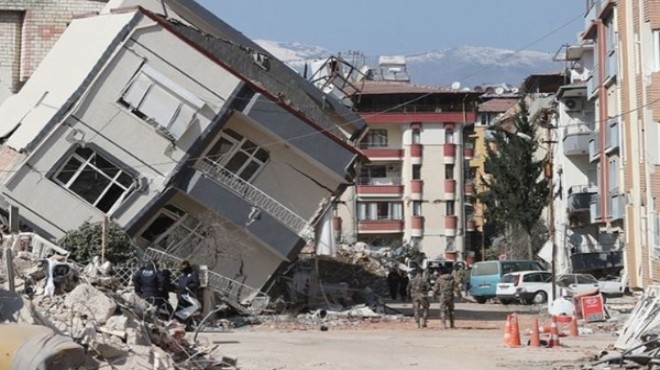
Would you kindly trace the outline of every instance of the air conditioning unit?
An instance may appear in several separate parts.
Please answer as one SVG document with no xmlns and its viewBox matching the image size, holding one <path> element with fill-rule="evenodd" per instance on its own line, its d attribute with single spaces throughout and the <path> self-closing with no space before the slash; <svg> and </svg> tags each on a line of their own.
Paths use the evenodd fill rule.
<svg viewBox="0 0 660 370">
<path fill-rule="evenodd" d="M 564 101 L 564 103 L 567 112 L 581 111 L 583 109 L 582 105 L 582 101 L 577 99 L 568 99 Z"/>
</svg>

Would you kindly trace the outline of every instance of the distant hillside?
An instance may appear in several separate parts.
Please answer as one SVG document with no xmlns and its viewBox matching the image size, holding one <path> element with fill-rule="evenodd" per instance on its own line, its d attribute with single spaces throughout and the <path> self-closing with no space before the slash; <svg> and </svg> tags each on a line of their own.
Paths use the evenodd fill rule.
<svg viewBox="0 0 660 370">
<path fill-rule="evenodd" d="M 535 51 L 525 51 L 517 53 L 511 50 L 489 47 L 462 46 L 446 50 L 436 50 L 407 56 L 408 68 L 413 82 L 421 84 L 446 86 L 455 81 L 461 82 L 462 86 L 472 87 L 484 83 L 493 84 L 502 82 L 518 86 L 526 76 L 535 73 L 541 73 L 559 71 L 563 68 L 563 64 L 552 61 L 552 54 Z M 255 40 L 263 47 L 295 69 L 301 71 L 306 61 L 324 59 L 334 53 L 321 47 L 294 43 L 263 40 Z M 371 67 L 376 67 L 376 58 L 367 61 Z"/>
</svg>

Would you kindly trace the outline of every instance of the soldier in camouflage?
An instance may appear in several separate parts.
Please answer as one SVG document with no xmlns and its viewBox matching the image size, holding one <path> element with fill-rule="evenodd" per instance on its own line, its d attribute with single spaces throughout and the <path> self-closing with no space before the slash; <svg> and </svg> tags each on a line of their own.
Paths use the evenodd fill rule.
<svg viewBox="0 0 660 370">
<path fill-rule="evenodd" d="M 427 326 L 427 322 L 429 307 L 430 306 L 428 296 L 429 288 L 429 284 L 427 280 L 421 272 L 418 272 L 410 283 L 409 290 L 409 295 L 412 299 L 413 305 L 414 317 L 418 327 L 419 328 Z"/>
<path fill-rule="evenodd" d="M 441 317 L 443 328 L 447 328 L 446 320 L 449 318 L 450 324 L 450 328 L 454 328 L 454 294 L 456 287 L 456 283 L 451 273 L 447 271 L 445 271 L 436 279 L 433 289 L 433 296 L 439 298 Z"/>
</svg>

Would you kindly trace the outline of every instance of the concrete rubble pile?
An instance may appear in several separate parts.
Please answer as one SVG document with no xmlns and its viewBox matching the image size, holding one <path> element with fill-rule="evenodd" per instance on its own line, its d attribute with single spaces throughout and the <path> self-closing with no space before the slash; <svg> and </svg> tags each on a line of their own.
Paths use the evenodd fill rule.
<svg viewBox="0 0 660 370">
<path fill-rule="evenodd" d="M 609 369 L 613 368 L 640 369 L 660 369 L 660 286 L 650 286 L 638 300 L 635 306 L 631 310 L 629 302 L 609 307 L 628 317 L 623 327 L 618 332 L 618 337 L 613 346 L 600 353 L 597 359 L 588 364 L 582 366 L 581 369 Z"/>
<path fill-rule="evenodd" d="M 220 357 L 216 354 L 217 346 L 203 346 L 199 342 L 193 341 L 183 325 L 175 321 L 165 321 L 156 317 L 153 307 L 133 293 L 131 288 L 124 288 L 119 278 L 112 276 L 112 267 L 108 263 L 101 265 L 92 263 L 82 269 L 74 263 L 59 261 L 55 258 L 43 259 L 34 258 L 29 252 L 19 252 L 14 259 L 16 293 L 0 289 L 0 323 L 9 324 L 43 325 L 52 329 L 55 333 L 65 335 L 84 348 L 87 356 L 85 368 L 98 368 L 110 366 L 114 369 L 134 369 L 138 368 L 161 369 L 231 369 L 236 367 L 236 360 L 228 357 Z"/>
</svg>

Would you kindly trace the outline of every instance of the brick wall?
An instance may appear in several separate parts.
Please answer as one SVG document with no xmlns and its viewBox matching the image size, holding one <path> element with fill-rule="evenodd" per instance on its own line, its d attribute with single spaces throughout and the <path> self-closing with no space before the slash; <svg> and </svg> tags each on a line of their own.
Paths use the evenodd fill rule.
<svg viewBox="0 0 660 370">
<path fill-rule="evenodd" d="M 57 40 L 74 16 L 89 13 L 97 12 L 106 4 L 107 0 L 0 0 L 0 65 L 11 65 L 11 82 L 8 76 L 3 77 L 9 81 L 5 82 L 0 81 L 0 86 L 11 86 L 15 90 L 21 86 L 32 73 Z M 0 91 L 0 100 L 3 95 Z"/>
</svg>

